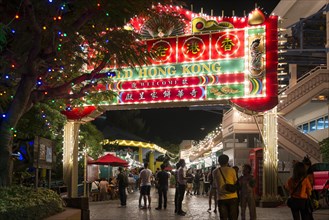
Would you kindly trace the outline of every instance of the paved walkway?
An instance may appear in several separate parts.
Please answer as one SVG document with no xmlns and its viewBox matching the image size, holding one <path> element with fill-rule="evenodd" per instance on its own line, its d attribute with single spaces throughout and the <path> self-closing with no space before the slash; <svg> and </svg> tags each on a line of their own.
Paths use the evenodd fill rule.
<svg viewBox="0 0 329 220">
<path fill-rule="evenodd" d="M 174 210 L 174 189 L 170 189 L 168 195 L 168 204 L 166 210 L 155 210 L 158 201 L 157 194 L 153 188 L 151 191 L 152 203 L 152 208 L 149 210 L 138 209 L 138 202 L 139 192 L 128 194 L 127 204 L 127 208 L 119 208 L 120 200 L 114 200 L 98 202 L 90 202 L 90 214 L 91 220 L 130 220 L 169 220 L 173 219 L 190 220 L 219 220 L 219 214 L 214 212 L 210 213 L 207 212 L 208 206 L 208 198 L 205 196 L 188 196 L 184 198 L 183 204 L 183 208 L 187 213 L 187 215 L 183 217 L 175 215 Z M 285 206 L 281 206 L 276 208 L 263 208 L 257 207 L 257 220 L 292 220 L 292 216 L 289 208 Z M 314 220 L 329 220 L 329 207 L 324 208 L 314 212 Z M 248 210 L 247 215 L 248 217 Z"/>
</svg>

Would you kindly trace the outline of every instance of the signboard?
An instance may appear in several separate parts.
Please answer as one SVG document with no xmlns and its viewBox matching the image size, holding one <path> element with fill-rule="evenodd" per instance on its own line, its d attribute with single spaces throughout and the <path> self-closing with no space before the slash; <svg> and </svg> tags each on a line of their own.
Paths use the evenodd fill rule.
<svg viewBox="0 0 329 220">
<path fill-rule="evenodd" d="M 277 91 L 277 16 L 265 17 L 261 11 L 257 9 L 247 17 L 224 17 L 190 16 L 190 31 L 182 30 L 184 34 L 173 36 L 166 36 L 161 32 L 161 28 L 156 26 L 151 38 L 145 39 L 148 49 L 156 54 L 155 58 L 151 61 L 151 65 L 133 68 L 127 67 L 115 71 L 116 75 L 113 79 L 113 85 L 106 85 L 101 89 L 111 89 L 119 95 L 111 102 L 106 104 L 112 106 L 149 105 L 160 105 L 164 103 L 184 103 L 188 106 L 195 104 L 201 105 L 218 104 L 227 104 L 232 103 L 245 109 L 255 111 L 267 111 L 278 104 Z M 141 33 L 150 32 L 147 20 L 142 23 L 131 22 Z M 154 31 L 160 32 L 154 37 Z"/>
<path fill-rule="evenodd" d="M 36 137 L 34 141 L 34 161 L 33 166 L 37 168 L 42 168 L 51 169 L 53 164 L 55 161 L 55 150 L 54 152 L 55 147 L 52 141 L 51 140 L 39 137 Z"/>
</svg>

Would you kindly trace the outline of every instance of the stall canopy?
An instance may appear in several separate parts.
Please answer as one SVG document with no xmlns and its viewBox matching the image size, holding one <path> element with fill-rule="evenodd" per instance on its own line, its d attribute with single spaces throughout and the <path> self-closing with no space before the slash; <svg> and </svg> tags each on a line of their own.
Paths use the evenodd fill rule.
<svg viewBox="0 0 329 220">
<path fill-rule="evenodd" d="M 92 161 L 88 161 L 88 164 L 104 165 L 117 166 L 121 166 L 126 167 L 128 166 L 128 162 L 122 159 L 111 154 L 106 154 L 106 155 L 101 157 L 96 160 Z"/>
</svg>

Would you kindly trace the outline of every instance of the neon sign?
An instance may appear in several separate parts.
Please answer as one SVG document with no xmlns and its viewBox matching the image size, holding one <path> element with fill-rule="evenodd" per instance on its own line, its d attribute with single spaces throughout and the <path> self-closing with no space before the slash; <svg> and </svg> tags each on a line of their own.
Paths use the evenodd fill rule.
<svg viewBox="0 0 329 220">
<path fill-rule="evenodd" d="M 121 106 L 151 104 L 160 105 L 164 102 L 186 102 L 186 107 L 196 102 L 201 105 L 216 104 L 225 104 L 232 102 L 245 109 L 256 111 L 265 111 L 274 107 L 277 103 L 277 16 L 265 17 L 257 8 L 248 18 L 222 17 L 209 19 L 198 16 L 191 18 L 191 32 L 177 36 L 163 36 L 162 32 L 159 38 L 145 40 L 148 50 L 156 53 L 156 58 L 151 61 L 152 65 L 133 68 L 124 68 L 117 70 L 113 85 L 107 86 L 118 94 L 117 98 L 109 105 Z"/>
</svg>

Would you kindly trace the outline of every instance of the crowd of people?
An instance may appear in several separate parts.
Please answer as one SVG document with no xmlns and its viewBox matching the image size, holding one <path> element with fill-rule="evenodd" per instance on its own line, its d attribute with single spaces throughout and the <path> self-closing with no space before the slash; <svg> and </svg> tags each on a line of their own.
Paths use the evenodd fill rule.
<svg viewBox="0 0 329 220">
<path fill-rule="evenodd" d="M 183 209 L 182 204 L 184 196 L 201 195 L 208 196 L 209 202 L 209 207 L 208 212 L 219 212 L 220 220 L 237 220 L 240 214 L 242 220 L 246 220 L 246 209 L 249 208 L 249 220 L 256 220 L 256 204 L 254 190 L 256 182 L 251 173 L 253 168 L 248 164 L 242 165 L 242 175 L 238 175 L 239 167 L 229 167 L 229 157 L 223 154 L 218 157 L 218 162 L 219 166 L 214 166 L 207 171 L 188 169 L 186 171 L 186 164 L 184 159 L 180 159 L 176 166 L 176 171 L 171 174 L 165 170 L 165 164 L 161 164 L 161 170 L 159 169 L 153 174 L 149 167 L 148 163 L 144 163 L 144 167 L 133 170 L 128 173 L 121 167 L 118 169 L 119 174 L 108 183 L 104 178 L 98 183 L 97 188 L 100 193 L 100 199 L 104 200 L 108 194 L 109 185 L 114 184 L 118 187 L 120 202 L 120 207 L 126 207 L 126 189 L 129 185 L 128 177 L 134 178 L 133 188 L 140 191 L 139 204 L 139 209 L 151 209 L 151 187 L 155 186 L 159 197 L 158 202 L 158 206 L 154 209 L 159 210 L 167 208 L 167 194 L 169 186 L 168 181 L 173 174 L 175 181 L 175 214 L 185 217 L 186 213 Z M 292 214 L 294 220 L 313 220 L 312 211 L 308 203 L 311 195 L 312 197 L 312 175 L 308 174 L 308 169 L 310 165 L 310 160 L 306 157 L 303 162 L 295 162 L 293 168 L 293 174 L 286 184 L 286 188 L 290 195 L 289 204 Z M 97 187 L 93 186 L 92 190 Z"/>
</svg>

